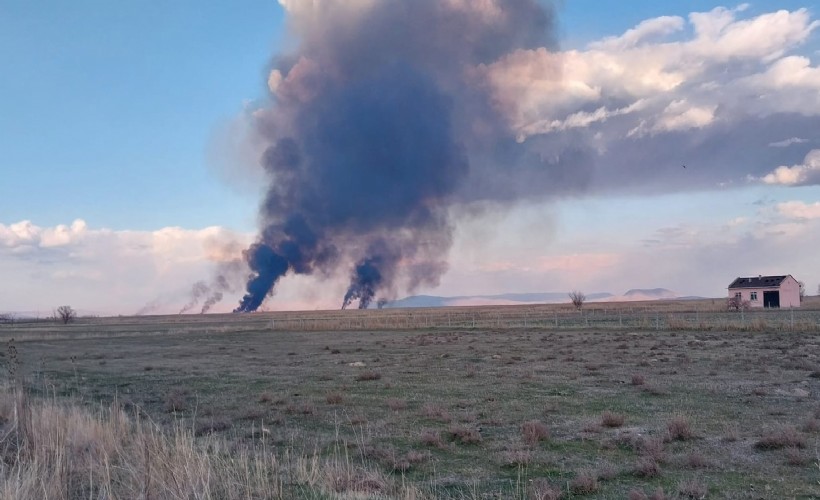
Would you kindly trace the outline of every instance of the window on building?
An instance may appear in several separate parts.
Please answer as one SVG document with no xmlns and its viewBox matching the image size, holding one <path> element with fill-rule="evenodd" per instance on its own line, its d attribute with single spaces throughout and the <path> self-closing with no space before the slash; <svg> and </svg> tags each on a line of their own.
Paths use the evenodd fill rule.
<svg viewBox="0 0 820 500">
<path fill-rule="evenodd" d="M 753 301 L 757 301 L 757 292 L 751 292 L 750 295 L 750 300 Z"/>
<path fill-rule="evenodd" d="M 740 299 L 741 299 L 741 292 L 736 292 L 735 294 L 735 298 Z"/>
</svg>

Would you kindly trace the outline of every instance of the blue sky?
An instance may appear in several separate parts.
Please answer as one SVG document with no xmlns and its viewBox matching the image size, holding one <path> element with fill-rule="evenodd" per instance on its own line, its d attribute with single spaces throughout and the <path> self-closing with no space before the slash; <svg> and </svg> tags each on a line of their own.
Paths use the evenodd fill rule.
<svg viewBox="0 0 820 500">
<path fill-rule="evenodd" d="M 92 230 L 148 234 L 176 226 L 200 248 L 204 228 L 216 227 L 245 244 L 255 230 L 258 196 L 253 177 L 232 183 L 230 165 L 215 152 L 227 132 L 256 103 L 266 101 L 271 58 L 287 43 L 284 9 L 274 0 L 229 2 L 59 1 L 27 2 L 0 0 L 0 178 L 0 229 L 27 220 L 42 231 L 80 219 Z M 596 245 L 596 238 L 606 235 L 601 247 L 640 249 L 660 229 L 681 226 L 696 228 L 709 245 L 721 245 L 719 226 L 740 217 L 760 228 L 787 222 L 774 220 L 781 204 L 795 200 L 810 208 L 820 200 L 817 183 L 791 187 L 779 182 L 762 183 L 763 175 L 747 184 L 663 192 L 597 192 L 587 196 L 515 207 L 496 217 L 543 221 L 544 240 L 530 246 L 527 234 L 500 234 L 509 247 L 527 249 L 512 259 L 510 275 L 480 274 L 481 262 L 500 261 L 501 257 L 487 253 L 473 256 L 467 268 L 457 264 L 432 293 L 531 291 L 548 289 L 515 273 L 520 262 L 540 258 L 532 247 L 547 245 L 558 256 Z M 617 3 L 588 0 L 565 0 L 557 10 L 560 49 L 583 51 L 596 41 L 620 35 L 644 21 L 662 16 L 687 17 L 690 12 L 707 12 L 721 5 L 731 9 L 739 5 L 712 1 L 664 2 L 641 0 Z M 39 258 L 26 262 L 30 267 L 0 285 L 0 309 L 41 308 L 60 299 L 60 283 L 45 280 Z M 664 286 L 688 293 L 723 293 L 710 281 L 682 283 L 671 274 L 660 272 L 638 283 L 626 283 L 624 279 L 580 280 L 582 284 L 621 293 L 618 287 Z M 198 273 L 208 273 L 207 263 L 178 275 L 155 274 L 135 301 L 141 303 L 160 295 L 176 301 Z M 816 5 L 801 1 L 755 1 L 734 14 L 740 21 L 776 11 L 808 8 L 809 23 L 820 18 Z M 814 69 L 820 60 L 820 29 L 814 29 L 782 55 L 802 55 Z M 803 157 L 820 144 L 809 132 L 793 145 L 769 151 L 792 151 L 771 168 L 799 165 Z M 795 271 L 783 265 L 784 272 L 802 272 L 813 290 L 820 270 L 801 254 L 795 257 Z M 135 304 L 96 306 L 91 292 L 82 307 L 88 310 L 127 311 Z M 292 295 L 284 294 L 287 304 L 304 304 L 307 285 L 297 281 Z M 459 230 L 464 242 L 455 246 L 451 259 L 476 236 L 469 221 Z M 687 23 L 683 29 L 656 36 L 670 41 L 692 38 L 692 27 Z M 19 267 L 19 254 L 0 255 L 0 269 Z M 13 288 L 27 290 L 35 299 L 10 299 Z M 753 272 L 755 258 L 751 257 L 736 273 Z M 588 113 L 599 104 L 589 103 L 578 109 Z M 802 217 L 800 225 L 814 224 L 814 217 Z M 74 263 L 64 273 L 82 272 Z M 820 100 L 820 89 L 806 93 Z M 565 276 L 560 287 L 574 287 Z M 765 170 L 760 166 L 749 179 Z"/>
</svg>

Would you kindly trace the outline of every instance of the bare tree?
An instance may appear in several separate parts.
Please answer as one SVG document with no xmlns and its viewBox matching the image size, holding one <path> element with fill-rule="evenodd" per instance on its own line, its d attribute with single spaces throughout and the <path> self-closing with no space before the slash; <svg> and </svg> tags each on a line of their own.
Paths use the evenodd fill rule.
<svg viewBox="0 0 820 500">
<path fill-rule="evenodd" d="M 804 300 L 806 291 L 806 286 L 804 282 L 802 281 L 798 281 L 799 287 L 799 300 L 801 304 Z"/>
<path fill-rule="evenodd" d="M 727 299 L 727 309 L 732 310 L 739 311 L 744 310 L 748 310 L 751 306 L 750 302 L 746 300 L 742 300 L 740 296 L 734 296 Z"/>
<path fill-rule="evenodd" d="M 67 324 L 75 319 L 77 315 L 76 311 L 70 306 L 65 305 L 57 308 L 55 312 L 55 317 L 65 324 Z"/>
<path fill-rule="evenodd" d="M 580 291 L 574 290 L 568 294 L 569 297 L 572 303 L 576 308 L 580 310 L 583 306 L 586 300 L 586 297 L 584 293 Z"/>
</svg>

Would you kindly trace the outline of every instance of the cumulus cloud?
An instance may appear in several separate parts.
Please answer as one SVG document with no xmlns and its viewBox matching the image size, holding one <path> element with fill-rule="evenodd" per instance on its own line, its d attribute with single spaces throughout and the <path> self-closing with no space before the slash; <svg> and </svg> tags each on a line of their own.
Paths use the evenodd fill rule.
<svg viewBox="0 0 820 500">
<path fill-rule="evenodd" d="M 646 20 L 624 33 L 589 43 L 585 48 L 557 52 L 544 49 L 518 50 L 478 69 L 495 91 L 496 100 L 520 142 L 526 142 L 543 157 L 564 158 L 571 154 L 587 173 L 586 190 L 672 191 L 738 185 L 748 176 L 760 177 L 776 166 L 797 160 L 798 148 L 785 148 L 815 139 L 820 126 L 820 69 L 808 55 L 799 53 L 817 32 L 820 24 L 807 9 L 781 10 L 748 17 L 744 5 L 733 9 L 719 7 L 707 12 L 692 12 L 687 19 L 667 16 Z M 669 167 L 682 164 L 698 165 L 698 174 L 684 176 Z M 545 178 L 529 177 L 522 185 L 550 181 Z"/>
<path fill-rule="evenodd" d="M 770 173 L 761 178 L 762 182 L 768 184 L 792 186 L 809 185 L 815 185 L 820 184 L 820 149 L 814 149 L 808 153 L 801 164 L 790 166 L 780 166 Z"/>
<path fill-rule="evenodd" d="M 783 216 L 792 219 L 806 220 L 813 219 L 820 219 L 820 202 L 808 203 L 800 201 L 788 201 L 777 205 L 776 208 L 778 213 Z"/>
<path fill-rule="evenodd" d="M 194 280 L 214 266 L 236 261 L 241 248 L 249 241 L 249 236 L 218 227 L 191 229 L 168 227 L 152 231 L 115 230 L 90 227 L 85 221 L 79 219 L 69 224 L 46 227 L 27 221 L 0 225 L 0 270 L 5 282 L 15 282 L 18 286 L 0 288 L 0 301 L 5 309 L 18 310 L 41 309 L 48 310 L 56 304 L 68 303 L 84 311 L 111 314 L 132 313 L 147 303 L 155 302 L 164 306 L 152 309 L 162 312 L 175 312 L 186 298 L 187 289 Z"/>
</svg>

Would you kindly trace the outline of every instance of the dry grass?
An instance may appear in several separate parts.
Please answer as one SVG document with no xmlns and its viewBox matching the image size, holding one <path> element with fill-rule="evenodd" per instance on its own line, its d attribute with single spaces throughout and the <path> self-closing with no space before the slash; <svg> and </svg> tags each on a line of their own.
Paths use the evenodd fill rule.
<svg viewBox="0 0 820 500">
<path fill-rule="evenodd" d="M 817 487 L 807 467 L 788 465 L 793 461 L 814 460 L 814 432 L 808 422 L 819 406 L 813 402 L 819 360 L 810 348 L 820 342 L 815 329 L 798 334 L 776 328 L 745 336 L 714 327 L 711 331 L 616 329 L 598 323 L 598 310 L 584 308 L 585 327 L 507 326 L 503 315 L 497 328 L 402 330 L 401 325 L 423 323 L 416 311 L 389 311 L 391 320 L 404 316 L 408 321 L 372 331 L 355 322 L 388 319 L 387 313 L 332 313 L 346 324 L 353 323 L 349 332 L 316 331 L 321 321 L 290 332 L 280 324 L 278 314 L 170 319 L 180 322 L 180 332 L 153 335 L 161 320 L 124 319 L 105 326 L 90 323 L 75 326 L 95 337 L 114 329 L 109 343 L 81 338 L 17 342 L 29 390 L 76 398 L 91 408 L 105 408 L 119 395 L 129 414 L 154 423 L 168 437 L 179 421 L 198 447 L 211 441 L 225 442 L 219 459 L 264 445 L 275 450 L 283 489 L 305 487 L 295 465 L 315 458 L 321 465 L 334 456 L 350 456 L 365 472 L 350 472 L 346 468 L 320 467 L 327 494 L 282 494 L 284 498 L 395 498 L 392 481 L 406 481 L 437 498 L 538 498 L 532 485 L 539 476 L 556 485 L 556 496 L 576 497 L 568 485 L 577 471 L 597 470 L 597 498 L 624 498 L 632 487 L 650 493 L 659 484 L 678 499 L 677 482 L 692 476 L 709 481 L 711 497 L 739 498 L 749 491 L 764 492 L 772 498 L 810 497 Z M 797 425 L 810 448 L 759 453 L 753 443 L 780 422 Z M 663 441 L 673 415 L 686 415 L 698 441 Z M 549 441 L 526 441 L 522 422 L 548 423 Z M 176 388 L 187 388 L 187 409 L 165 411 L 165 396 Z M 604 409 L 625 417 L 621 428 L 602 427 Z M 635 463 L 644 459 L 659 478 L 636 478 Z M 382 377 L 380 382 L 355 381 L 363 370 L 376 370 Z M 474 310 L 446 310 L 455 325 Z M 344 395 L 344 407 L 326 403 L 328 394 Z M 647 304 L 625 313 L 655 317 Z M 361 493 L 336 492 L 333 488 L 361 488 Z M 600 464 L 613 463 L 614 481 Z M 763 386 L 768 394 L 758 398 L 751 391 Z M 275 332 L 263 324 L 276 315 Z M 643 377 L 643 384 L 631 386 L 632 375 Z M 12 329 L 0 324 L 0 338 Z"/>
<path fill-rule="evenodd" d="M 452 416 L 450 414 L 447 409 L 440 405 L 432 403 L 426 403 L 421 407 L 421 412 L 423 416 L 429 419 L 438 421 L 443 422 L 449 422 L 452 420 Z"/>
<path fill-rule="evenodd" d="M 543 422 L 536 420 L 532 420 L 523 423 L 521 426 L 521 432 L 523 441 L 528 445 L 533 446 L 539 443 L 539 442 L 548 440 L 550 436 L 549 429 Z"/>
<path fill-rule="evenodd" d="M 387 403 L 388 408 L 393 411 L 398 411 L 406 409 L 408 405 L 407 401 L 403 399 L 393 398 L 388 398 Z"/>
<path fill-rule="evenodd" d="M 546 478 L 537 478 L 530 484 L 527 490 L 527 498 L 533 500 L 559 500 L 564 497 L 562 490 L 558 487 L 552 484 Z"/>
<path fill-rule="evenodd" d="M 380 380 L 382 377 L 380 373 L 375 371 L 370 370 L 366 370 L 359 373 L 356 378 L 357 381 L 373 381 Z"/>
<path fill-rule="evenodd" d="M 451 424 L 448 429 L 447 432 L 451 440 L 464 445 L 479 444 L 482 440 L 480 432 L 474 428 L 459 424 Z"/>
<path fill-rule="evenodd" d="M 432 430 L 427 429 L 422 431 L 420 437 L 420 441 L 424 446 L 440 448 L 446 448 L 442 438 L 440 433 L 438 431 Z"/>
<path fill-rule="evenodd" d="M 700 481 L 693 479 L 685 480 L 679 483 L 678 488 L 678 492 L 683 498 L 698 499 L 705 499 L 708 493 L 708 486 Z"/>
<path fill-rule="evenodd" d="M 667 430 L 666 438 L 671 441 L 685 441 L 693 439 L 695 437 L 688 420 L 685 416 L 678 415 L 672 418 L 667 424 Z"/>
<path fill-rule="evenodd" d="M 21 391 L 11 392 L 0 391 L 0 418 L 5 422 L 3 456 L 4 467 L 0 468 L 0 498 L 16 500 L 94 498 L 219 498 L 227 500 L 253 498 L 289 498 L 292 485 L 312 496 L 381 494 L 385 496 L 405 498 L 421 498 L 420 492 L 408 486 L 401 486 L 379 471 L 358 466 L 345 459 L 327 459 L 316 456 L 278 457 L 260 441 L 241 447 L 232 446 L 221 439 L 210 437 L 201 442 L 195 439 L 190 429 L 176 424 L 168 435 L 152 424 L 129 416 L 116 404 L 92 413 L 76 405 L 51 401 L 30 401 Z"/>
<path fill-rule="evenodd" d="M 344 395 L 339 392 L 336 391 L 327 393 L 325 398 L 327 403 L 331 405 L 341 405 L 344 401 Z"/>
<path fill-rule="evenodd" d="M 638 460 L 633 471 L 635 476 L 643 478 L 653 478 L 661 475 L 661 468 L 657 461 L 653 457 L 643 457 Z"/>
<path fill-rule="evenodd" d="M 630 500 L 665 500 L 668 498 L 663 489 L 659 487 L 654 491 L 650 493 L 647 493 L 642 490 L 637 489 L 633 489 L 629 491 L 628 498 Z"/>
<path fill-rule="evenodd" d="M 604 411 L 601 416 L 601 425 L 605 427 L 614 428 L 620 427 L 624 425 L 625 420 L 625 416 L 621 414 L 608 411 Z"/>
<path fill-rule="evenodd" d="M 755 443 L 755 448 L 762 450 L 770 450 L 786 448 L 806 448 L 806 438 L 793 427 L 788 426 L 775 430 L 771 431 L 765 435 Z"/>
<path fill-rule="evenodd" d="M 594 493 L 598 491 L 599 485 L 597 476 L 594 472 L 588 471 L 583 471 L 571 480 L 569 486 L 571 491 L 576 495 L 585 495 Z"/>
</svg>

